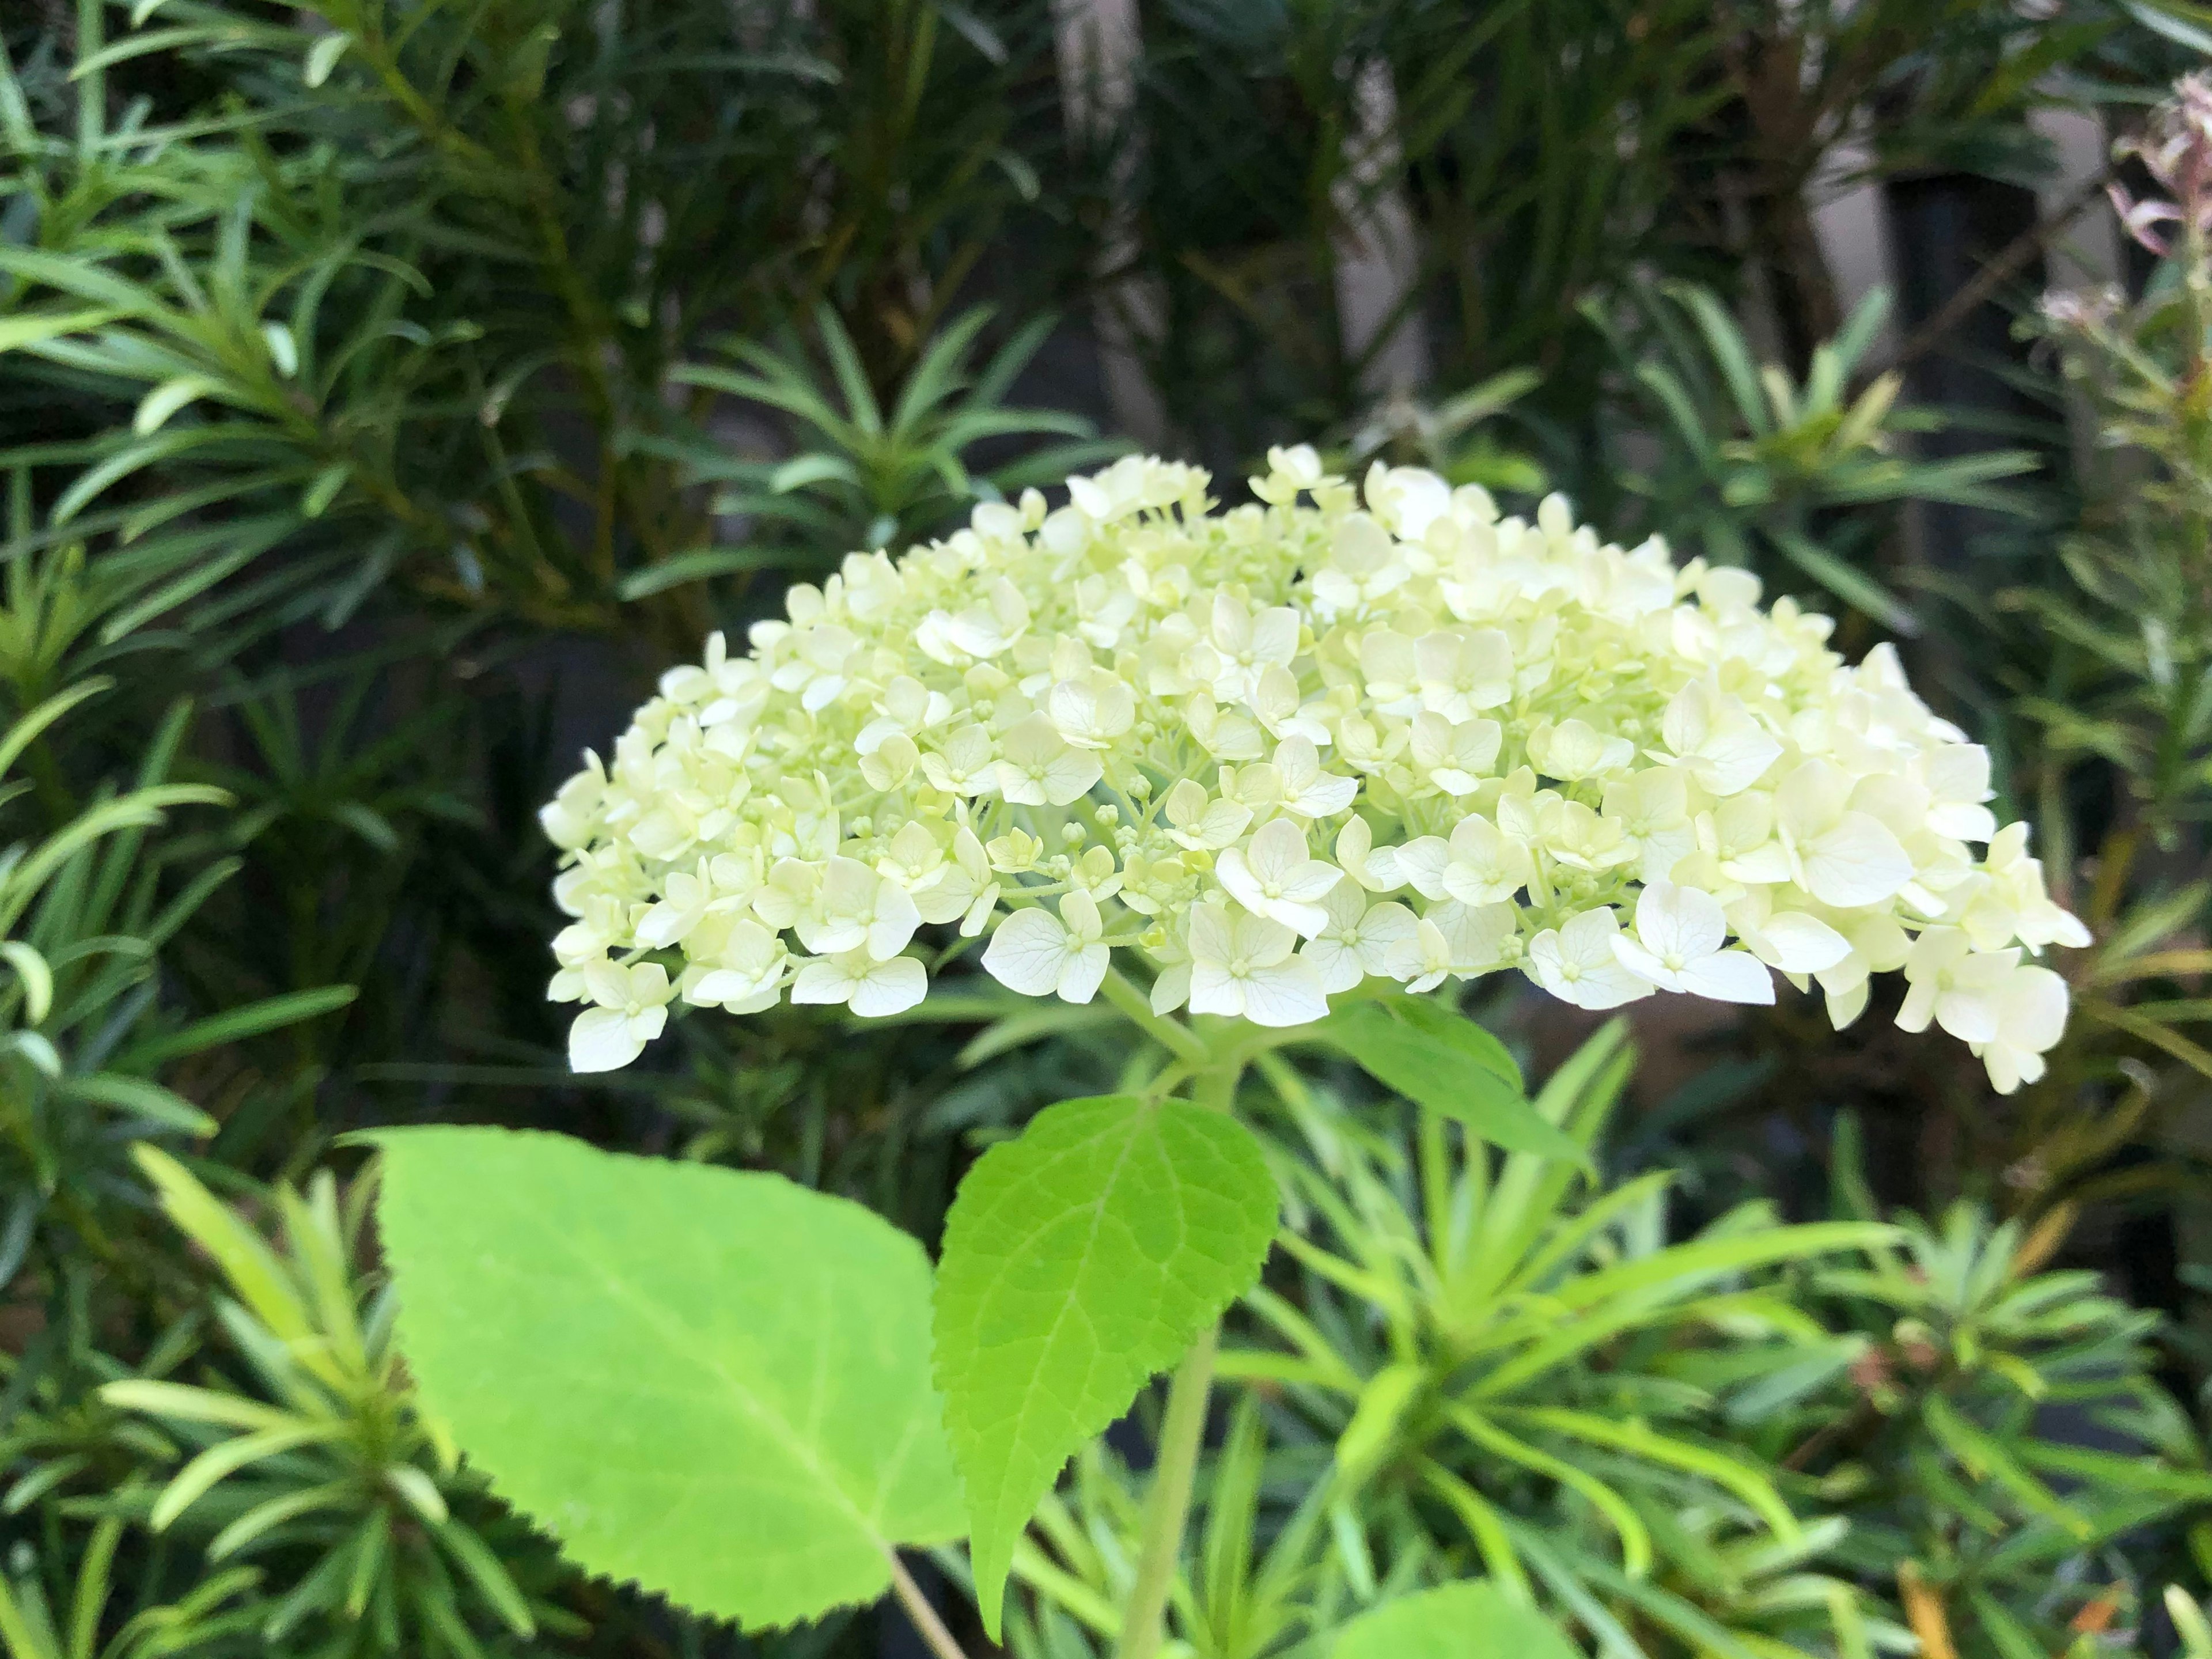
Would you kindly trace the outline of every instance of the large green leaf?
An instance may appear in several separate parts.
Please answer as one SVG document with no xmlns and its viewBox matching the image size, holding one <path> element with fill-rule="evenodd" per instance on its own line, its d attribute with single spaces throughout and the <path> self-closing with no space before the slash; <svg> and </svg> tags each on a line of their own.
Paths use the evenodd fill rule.
<svg viewBox="0 0 2212 1659">
<path fill-rule="evenodd" d="M 378 1217 L 400 1302 L 398 1343 L 429 1407 L 505 1498 L 554 1535 L 580 1566 L 751 1628 L 789 1623 L 883 1594 L 894 1547 L 950 1540 L 963 1530 L 961 1492 L 928 1374 L 929 1265 L 917 1243 L 862 1207 L 768 1175 L 603 1153 L 568 1137 L 479 1128 L 422 1128 L 375 1134 L 386 1158 Z"/>
<path fill-rule="evenodd" d="M 1340 1630 L 1330 1659 L 1582 1659 L 1577 1650 L 1551 1622 L 1533 1608 L 1515 1601 L 1492 1583 L 1475 1582 L 1455 1583 L 1401 1598 L 1355 1620 Z"/>
<path fill-rule="evenodd" d="M 1574 1139 L 1537 1112 L 1526 1097 L 1517 1068 L 1496 1039 L 1463 1017 L 1414 997 L 1394 998 L 1390 1008 L 1370 1003 L 1347 1008 L 1312 1028 L 1312 1038 L 1340 1050 L 1384 1085 L 1432 1112 L 1457 1120 L 1477 1135 L 1505 1149 L 1587 1164 L 1589 1155 Z"/>
<path fill-rule="evenodd" d="M 1175 1363 L 1232 1300 L 1255 1281 L 1276 1225 L 1279 1197 L 1256 1139 L 1231 1117 L 1184 1102 L 1115 1096 L 1064 1102 L 1041 1113 L 1018 1139 L 992 1148 L 964 1180 L 948 1218 L 937 1291 L 936 1360 L 953 1445 L 968 1486 L 975 1583 L 987 1627 L 995 1632 L 1006 1575 L 1019 1534 L 1071 1454 L 1124 1413 L 1145 1380 Z"/>
</svg>

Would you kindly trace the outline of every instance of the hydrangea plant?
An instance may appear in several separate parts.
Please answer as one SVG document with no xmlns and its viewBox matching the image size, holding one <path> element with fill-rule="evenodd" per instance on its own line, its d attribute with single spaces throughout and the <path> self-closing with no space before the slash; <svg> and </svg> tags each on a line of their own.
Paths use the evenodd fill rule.
<svg viewBox="0 0 2212 1659">
<path fill-rule="evenodd" d="M 976 1163 L 955 1200 L 937 1267 L 865 1209 L 763 1176 L 607 1157 L 556 1139 L 462 1129 L 387 1133 L 383 1229 L 402 1304 L 400 1336 L 425 1398 L 499 1487 L 584 1565 L 750 1625 L 782 1623 L 892 1590 L 943 1659 L 958 1656 L 896 1556 L 965 1533 L 984 1624 L 994 1632 L 1020 1534 L 1069 1456 L 1172 1368 L 1140 1554 L 1119 1623 L 1118 1659 L 1152 1659 L 1174 1585 L 1221 1314 L 1256 1280 L 1275 1231 L 1279 1196 L 1260 1142 L 1236 1115 L 1243 1074 L 1285 1075 L 1273 1048 L 1328 1044 L 1411 1100 L 1507 1147 L 1576 1158 L 1580 1148 L 1530 1107 L 1503 1046 L 1425 991 L 1505 970 L 1590 1010 L 1666 994 L 1771 1003 L 1777 975 L 1822 993 L 1838 1027 L 1863 1012 L 1873 974 L 1904 970 L 1905 1027 L 1937 1024 L 1975 1048 L 2000 1090 L 2035 1079 L 2067 1013 L 2064 981 L 2029 958 L 2086 935 L 2048 896 L 2021 827 L 1994 821 L 1986 755 L 1915 696 L 1887 647 L 1849 665 L 1827 647 L 1832 625 L 1732 570 L 1602 544 L 1555 495 L 1528 523 L 1426 472 L 1376 467 L 1359 494 L 1300 448 L 1273 452 L 1252 505 L 1217 512 L 1200 470 L 1142 458 L 1070 482 L 1064 507 L 1032 493 L 904 557 L 859 554 L 749 638 L 670 673 L 603 763 L 592 757 L 544 815 L 564 859 L 553 997 L 581 1004 L 569 1042 L 578 1071 L 625 1066 L 663 1032 L 672 1002 L 751 1013 L 786 998 L 884 1018 L 914 1008 L 939 968 L 982 941 L 981 968 L 1017 994 L 1115 1005 L 1142 1036 L 1114 1093 L 1053 1105 Z"/>
<path fill-rule="evenodd" d="M 1850 665 L 1827 647 L 1832 624 L 1733 568 L 1673 564 L 1658 538 L 1630 550 L 1603 544 L 1552 495 L 1528 524 L 1425 471 L 1376 466 L 1360 498 L 1304 448 L 1273 452 L 1255 504 L 1216 513 L 1202 470 L 1141 457 L 1070 483 L 1070 503 L 1049 512 L 1041 495 L 978 508 L 969 528 L 902 558 L 855 554 L 823 586 L 799 586 L 738 657 L 716 635 L 702 663 L 670 672 L 603 764 L 592 756 L 544 816 L 565 858 L 554 998 L 580 1002 L 570 1054 L 580 1071 L 626 1065 L 662 1027 L 671 1000 L 751 1012 L 783 997 L 888 1016 L 921 1000 L 929 976 L 912 945 L 926 924 L 989 937 L 981 965 L 1015 992 L 1085 1003 L 1110 982 L 1117 950 L 1143 966 L 1156 1016 L 1182 1008 L 1283 1028 L 1323 1018 L 1331 997 L 1381 980 L 1413 991 L 1510 969 L 1582 1008 L 1607 1009 L 1663 992 L 1769 1004 L 1776 975 L 1819 986 L 1838 1029 L 1864 1010 L 1870 975 L 1903 969 L 1906 1030 L 1937 1024 L 1973 1047 L 2001 1091 L 2035 1079 L 2066 1018 L 2065 982 L 2027 957 L 2088 936 L 2048 898 L 2023 825 L 1995 823 L 1987 753 L 1915 696 L 1887 645 Z"/>
</svg>

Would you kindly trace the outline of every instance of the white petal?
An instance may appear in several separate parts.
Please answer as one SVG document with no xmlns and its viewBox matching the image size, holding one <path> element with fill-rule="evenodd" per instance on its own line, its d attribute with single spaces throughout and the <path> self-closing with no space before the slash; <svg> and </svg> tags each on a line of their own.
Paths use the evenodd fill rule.
<svg viewBox="0 0 2212 1659">
<path fill-rule="evenodd" d="M 1299 951 L 1300 957 L 1313 965 L 1324 994 L 1334 994 L 1349 990 L 1358 985 L 1367 974 L 1360 951 L 1335 938 L 1323 935 L 1309 942 Z"/>
<path fill-rule="evenodd" d="M 1636 931 L 1639 939 L 1656 955 L 1685 962 L 1695 961 L 1719 949 L 1727 936 L 1725 915 L 1718 900 L 1699 889 L 1657 882 L 1642 890 L 1636 910 Z"/>
<path fill-rule="evenodd" d="M 1910 1033 L 1923 1032 L 1935 1016 L 1938 989 L 1933 979 L 1910 984 L 1895 1020 L 1898 1028 Z"/>
<path fill-rule="evenodd" d="M 1321 777 L 1298 793 L 1285 805 L 1303 816 L 1311 818 L 1331 817 L 1350 807 L 1358 792 L 1358 780 L 1347 776 L 1331 775 Z"/>
<path fill-rule="evenodd" d="M 620 1009 L 593 1007 L 579 1015 L 571 1026 L 568 1041 L 568 1057 L 572 1071 L 579 1073 L 606 1072 L 623 1067 L 636 1059 L 644 1048 L 644 1038 L 632 1029 L 631 1018 Z"/>
<path fill-rule="evenodd" d="M 1303 831 L 1287 818 L 1275 818 L 1261 827 L 1252 837 L 1245 859 L 1255 878 L 1264 884 L 1279 884 L 1290 878 L 1308 860 L 1308 848 Z"/>
<path fill-rule="evenodd" d="M 1192 975 L 1191 963 L 1181 963 L 1170 965 L 1162 971 L 1154 982 L 1150 999 L 1152 1009 L 1155 1015 L 1164 1017 L 1181 1008 L 1189 999 Z"/>
<path fill-rule="evenodd" d="M 1998 1037 L 2000 1028 L 1998 999 L 1990 992 L 1977 990 L 1948 990 L 1936 998 L 1935 1012 L 1937 1023 L 1952 1036 L 1969 1043 L 1989 1043 Z"/>
<path fill-rule="evenodd" d="M 1109 965 L 1110 950 L 1102 942 L 1096 942 L 1071 951 L 1062 968 L 1055 989 L 1061 999 L 1073 1004 L 1087 1004 L 1095 995 Z"/>
<path fill-rule="evenodd" d="M 1389 971 L 1385 966 L 1402 943 L 1415 937 L 1419 921 L 1408 908 L 1393 902 L 1375 905 L 1360 921 L 1358 950 L 1361 963 L 1370 974 L 1381 975 Z"/>
<path fill-rule="evenodd" d="M 1611 943 L 1620 932 L 1618 915 L 1609 908 L 1602 908 L 1573 916 L 1559 932 L 1559 949 L 1563 958 L 1576 961 L 1587 968 L 1602 969 L 1614 963 Z"/>
<path fill-rule="evenodd" d="M 801 963 L 789 994 L 793 1004 L 842 1005 L 849 1001 L 857 987 L 839 960 L 828 957 L 814 957 Z"/>
<path fill-rule="evenodd" d="M 1048 803 L 1045 785 L 1016 767 L 1012 762 L 1002 760 L 995 763 L 994 777 L 997 789 L 1009 804 L 1042 806 Z"/>
<path fill-rule="evenodd" d="M 2029 1048 L 2039 1053 L 2053 1046 L 2063 1033 L 2068 1017 L 2069 989 L 2063 978 L 2049 969 L 2026 965 L 2017 969 L 2007 981 L 2000 997 L 2002 1037 L 2009 1047 Z"/>
<path fill-rule="evenodd" d="M 1251 627 L 1251 648 L 1255 661 L 1287 664 L 1296 656 L 1301 624 L 1297 611 L 1288 607 L 1274 607 L 1261 611 Z"/>
<path fill-rule="evenodd" d="M 1591 1012 L 1602 1012 L 1651 996 L 1654 988 L 1634 976 L 1616 961 L 1601 968 L 1584 970 L 1578 979 L 1555 988 L 1555 994 L 1571 1004 Z"/>
<path fill-rule="evenodd" d="M 1068 892 L 1060 902 L 1060 912 L 1072 938 L 1079 941 L 1096 941 L 1101 934 L 1103 924 L 1097 903 L 1089 893 L 1079 889 Z"/>
<path fill-rule="evenodd" d="M 1241 956 L 1255 968 L 1273 967 L 1290 957 L 1298 940 L 1291 927 L 1273 919 L 1255 915 L 1237 918 L 1234 924 L 1234 955 Z"/>
<path fill-rule="evenodd" d="M 594 1003 L 613 1006 L 626 1004 L 629 998 L 629 976 L 624 969 L 611 962 L 602 960 L 583 965 L 580 971 L 587 991 Z"/>
<path fill-rule="evenodd" d="M 1912 878 L 1914 864 L 1895 836 L 1881 822 L 1863 812 L 1848 812 L 1832 828 L 1802 849 L 1807 889 L 1821 902 L 1842 908 L 1872 905 L 1897 894 Z"/>
<path fill-rule="evenodd" d="M 1681 990 L 1683 987 L 1678 975 L 1636 939 L 1626 934 L 1616 934 L 1610 942 L 1616 960 L 1638 979 L 1668 990 Z"/>
<path fill-rule="evenodd" d="M 1759 930 L 1761 937 L 1771 951 L 1774 964 L 1786 973 L 1817 973 L 1836 965 L 1850 953 L 1850 943 L 1842 934 L 1817 918 L 1802 912 L 1781 912 L 1770 916 Z"/>
<path fill-rule="evenodd" d="M 1852 1025 L 1863 1012 L 1870 998 L 1870 981 L 1863 978 L 1853 983 L 1837 989 L 1824 987 L 1826 1010 L 1833 1030 L 1840 1031 Z"/>
<path fill-rule="evenodd" d="M 872 965 L 854 988 L 850 1000 L 854 1013 L 863 1018 L 884 1018 L 920 1004 L 927 992 L 927 974 L 921 963 L 913 957 L 901 957 Z"/>
<path fill-rule="evenodd" d="M 1700 751 L 1700 779 L 1715 796 L 1731 796 L 1757 782 L 1783 750 L 1780 744 L 1762 728 L 1747 723 L 1729 732 L 1709 738 Z"/>
<path fill-rule="evenodd" d="M 1010 914 L 1000 922 L 982 957 L 982 966 L 1000 982 L 1024 996 L 1052 995 L 1073 952 L 1067 930 L 1060 920 L 1043 909 L 1024 909 Z"/>
<path fill-rule="evenodd" d="M 1328 915 L 1328 932 L 1340 933 L 1357 929 L 1368 911 L 1368 900 L 1356 881 L 1344 880 L 1333 886 L 1322 902 L 1322 907 Z"/>
<path fill-rule="evenodd" d="M 1084 797 L 1103 777 L 1103 765 L 1097 752 L 1071 748 L 1048 764 L 1042 784 L 1044 799 L 1055 806 L 1067 805 Z"/>
<path fill-rule="evenodd" d="M 1444 875 L 1450 861 L 1450 847 L 1441 836 L 1422 836 L 1395 849 L 1396 876 L 1426 898 L 1439 902 L 1449 896 Z"/>
<path fill-rule="evenodd" d="M 1776 1000 L 1771 971 L 1747 951 L 1730 948 L 1690 963 L 1679 975 L 1682 988 L 1692 994 L 1717 1000 L 1747 1004 L 1771 1005 Z"/>
<path fill-rule="evenodd" d="M 920 911 L 907 893 L 895 883 L 885 881 L 880 884 L 875 900 L 875 917 L 866 932 L 866 943 L 870 957 L 878 961 L 890 959 L 905 949 L 921 924 Z"/>
<path fill-rule="evenodd" d="M 1312 905 L 1323 899 L 1343 882 L 1342 872 L 1337 866 L 1313 859 L 1297 866 L 1279 882 L 1279 897 L 1301 905 Z"/>
<path fill-rule="evenodd" d="M 1834 765 L 1815 758 L 1800 764 L 1781 781 L 1775 792 L 1776 820 L 1799 840 L 1814 837 L 1837 823 L 1850 795 L 1850 781 Z"/>
<path fill-rule="evenodd" d="M 1199 959 L 1189 965 L 1188 1004 L 1193 1013 L 1212 1013 L 1234 1017 L 1244 1013 L 1243 982 L 1231 976 L 1224 966 Z"/>
<path fill-rule="evenodd" d="M 1255 969 L 1244 982 L 1244 1013 L 1254 1024 L 1279 1028 L 1301 1024 L 1326 1017 L 1329 1010 L 1317 974 L 1312 963 L 1295 957 L 1266 968 Z"/>
<path fill-rule="evenodd" d="M 1241 849 L 1231 848 L 1222 852 L 1215 865 L 1215 873 L 1223 887 L 1241 904 L 1249 910 L 1259 911 L 1267 902 L 1267 896 Z"/>
<path fill-rule="evenodd" d="M 1235 931 L 1229 911 L 1218 904 L 1199 904 L 1189 914 L 1188 927 L 1189 949 L 1194 961 L 1224 965 L 1235 952 Z"/>
<path fill-rule="evenodd" d="M 1322 905 L 1304 903 L 1285 898 L 1266 900 L 1257 911 L 1257 915 L 1280 927 L 1298 939 L 1310 939 L 1318 936 L 1328 925 L 1328 913 Z"/>
</svg>

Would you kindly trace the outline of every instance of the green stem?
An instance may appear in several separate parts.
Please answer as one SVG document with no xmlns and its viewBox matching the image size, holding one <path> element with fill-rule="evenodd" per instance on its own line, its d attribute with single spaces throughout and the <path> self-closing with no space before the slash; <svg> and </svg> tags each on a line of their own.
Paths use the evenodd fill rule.
<svg viewBox="0 0 2212 1659">
<path fill-rule="evenodd" d="M 1115 1659 L 1152 1659 L 1163 1639 L 1165 1609 L 1176 1576 L 1204 1429 L 1219 1332 L 1218 1324 L 1204 1332 L 1179 1366 L 1170 1385 L 1152 1487 L 1146 1507 L 1136 1577 L 1123 1609 Z"/>
<path fill-rule="evenodd" d="M 915 1628 L 936 1659 L 969 1659 L 966 1654 L 904 1566 L 895 1550 L 886 1549 L 893 1593 Z"/>
<path fill-rule="evenodd" d="M 1149 1036 L 1195 1068 L 1209 1067 L 1215 1056 L 1197 1036 L 1178 1022 L 1153 1014 L 1148 997 L 1116 968 L 1109 968 L 1102 985 L 1106 998 Z"/>
</svg>

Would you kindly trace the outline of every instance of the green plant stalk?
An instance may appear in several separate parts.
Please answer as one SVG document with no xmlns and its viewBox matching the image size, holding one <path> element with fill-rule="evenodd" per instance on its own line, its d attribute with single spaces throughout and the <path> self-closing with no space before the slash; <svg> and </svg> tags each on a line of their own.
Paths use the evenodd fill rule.
<svg viewBox="0 0 2212 1659">
<path fill-rule="evenodd" d="M 1146 994 L 1115 968 L 1109 968 L 1101 987 L 1107 999 L 1146 1035 L 1159 1042 L 1180 1060 L 1200 1070 L 1212 1065 L 1215 1058 L 1205 1042 L 1187 1027 L 1176 1021 L 1154 1015 Z"/>
<path fill-rule="evenodd" d="M 916 1631 L 936 1659 L 969 1659 L 966 1654 L 893 1550 L 886 1553 L 894 1595 Z"/>
<path fill-rule="evenodd" d="M 1162 1642 L 1165 1607 L 1173 1585 L 1200 1454 L 1219 1334 L 1218 1324 L 1202 1334 L 1179 1366 L 1170 1385 L 1155 1468 L 1154 1482 L 1147 1501 L 1136 1575 L 1123 1609 L 1115 1659 L 1152 1659 Z"/>
</svg>

